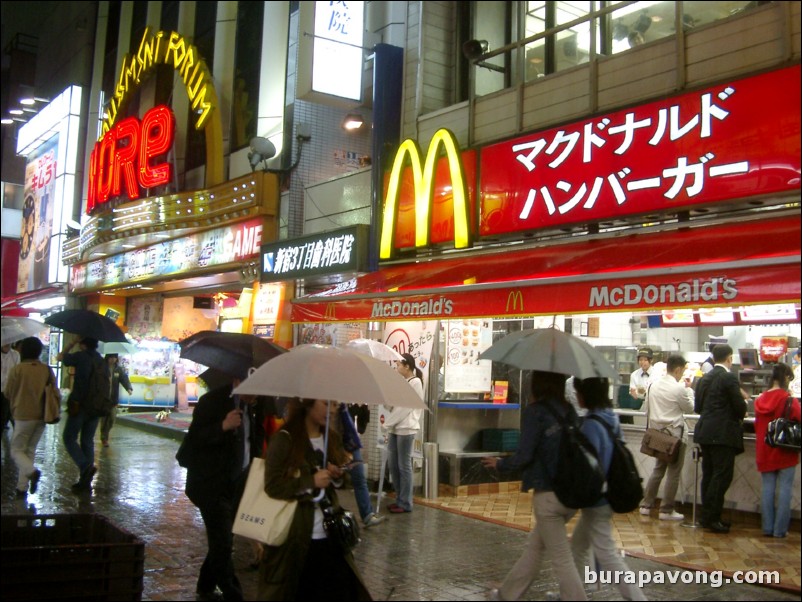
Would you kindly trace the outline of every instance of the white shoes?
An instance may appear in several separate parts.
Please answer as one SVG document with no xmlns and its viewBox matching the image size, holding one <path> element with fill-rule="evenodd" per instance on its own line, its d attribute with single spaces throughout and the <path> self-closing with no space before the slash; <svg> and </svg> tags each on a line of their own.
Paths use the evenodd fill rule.
<svg viewBox="0 0 802 602">
<path fill-rule="evenodd" d="M 488 594 L 488 600 L 493 601 L 499 601 L 501 600 L 500 593 L 498 588 L 492 588 Z"/>
<path fill-rule="evenodd" d="M 645 516 L 649 516 L 651 512 L 651 508 L 647 507 L 640 507 L 639 512 L 640 514 Z"/>
<path fill-rule="evenodd" d="M 661 520 L 676 521 L 680 521 L 685 519 L 684 515 L 679 513 L 675 511 L 669 513 L 661 512 L 659 514 L 659 519 Z"/>
<path fill-rule="evenodd" d="M 385 518 L 384 516 L 381 516 L 375 513 L 372 513 L 363 521 L 364 527 L 367 528 L 380 524 Z"/>
</svg>

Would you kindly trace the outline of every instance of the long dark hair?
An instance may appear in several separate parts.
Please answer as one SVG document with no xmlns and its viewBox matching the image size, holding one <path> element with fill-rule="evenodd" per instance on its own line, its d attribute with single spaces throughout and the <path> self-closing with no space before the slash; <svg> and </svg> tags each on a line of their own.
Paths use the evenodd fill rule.
<svg viewBox="0 0 802 602">
<path fill-rule="evenodd" d="M 777 363 L 772 370 L 772 380 L 778 384 L 780 388 L 787 389 L 789 384 L 794 377 L 792 368 L 784 363 Z"/>
<path fill-rule="evenodd" d="M 305 420 L 309 410 L 314 406 L 316 399 L 306 399 L 294 398 L 289 401 L 287 407 L 287 420 L 283 427 L 291 436 L 291 450 L 289 458 L 289 467 L 291 471 L 299 468 L 306 463 L 306 451 L 311 444 L 307 433 Z M 338 465 L 344 464 L 347 458 L 342 443 L 341 435 L 330 424 L 328 444 L 328 461 Z"/>
<path fill-rule="evenodd" d="M 566 403 L 565 396 L 565 387 L 566 375 L 552 372 L 532 371 L 531 376 L 531 391 L 534 403 L 538 403 L 550 398 L 556 399 L 558 402 Z"/>
<path fill-rule="evenodd" d="M 399 361 L 404 365 L 411 369 L 418 378 L 422 380 L 423 375 L 422 371 L 418 368 L 414 358 L 411 354 L 407 353 L 402 354 L 403 359 Z"/>
</svg>

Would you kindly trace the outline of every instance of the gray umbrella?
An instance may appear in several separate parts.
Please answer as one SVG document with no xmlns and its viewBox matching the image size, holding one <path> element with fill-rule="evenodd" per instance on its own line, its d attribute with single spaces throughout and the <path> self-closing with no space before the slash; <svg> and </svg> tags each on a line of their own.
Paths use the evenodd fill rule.
<svg viewBox="0 0 802 602">
<path fill-rule="evenodd" d="M 524 330 L 512 333 L 501 339 L 479 355 L 479 359 L 491 360 L 500 362 L 519 369 L 559 373 L 580 378 L 605 377 L 614 382 L 617 376 L 610 363 L 593 347 L 581 339 L 552 328 Z"/>
</svg>

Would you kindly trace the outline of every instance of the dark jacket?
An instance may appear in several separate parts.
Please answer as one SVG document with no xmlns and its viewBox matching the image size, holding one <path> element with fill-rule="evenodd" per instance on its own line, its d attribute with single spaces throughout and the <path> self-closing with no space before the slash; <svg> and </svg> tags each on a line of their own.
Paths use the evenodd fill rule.
<svg viewBox="0 0 802 602">
<path fill-rule="evenodd" d="M 89 392 L 89 382 L 91 374 L 93 362 L 108 369 L 107 363 L 96 350 L 82 349 L 82 350 L 70 353 L 65 356 L 62 361 L 63 366 L 68 367 L 73 367 L 75 370 L 73 377 L 72 386 L 68 401 L 73 402 L 79 402 L 79 406 L 83 408 L 87 400 Z"/>
<path fill-rule="evenodd" d="M 537 492 L 553 491 L 552 476 L 556 468 L 561 438 L 561 429 L 555 418 L 544 405 L 547 404 L 563 418 L 570 415 L 572 421 L 576 421 L 576 413 L 570 404 L 550 399 L 529 404 L 523 413 L 519 448 L 513 456 L 503 458 L 498 461 L 497 468 L 501 473 L 522 469 L 522 491 L 533 489 Z"/>
<path fill-rule="evenodd" d="M 232 388 L 230 384 L 211 391 L 200 398 L 194 410 L 191 424 L 183 442 L 176 456 L 180 464 L 187 468 L 186 489 L 187 496 L 197 507 L 212 502 L 222 495 L 233 496 L 238 500 L 247 472 L 243 472 L 235 479 L 235 464 L 238 457 L 237 446 L 241 444 L 236 430 L 223 431 L 222 424 L 226 416 L 236 406 L 231 394 Z M 261 443 L 257 421 L 254 410 L 251 406 L 246 406 L 251 417 L 250 458 L 261 454 Z"/>
<path fill-rule="evenodd" d="M 132 386 L 128 377 L 124 369 L 118 365 L 116 365 L 111 372 L 111 400 L 113 405 L 116 406 L 119 404 L 119 386 L 121 383 L 125 390 L 131 390 Z"/>
<path fill-rule="evenodd" d="M 269 496 L 279 499 L 298 499 L 298 504 L 286 542 L 280 546 L 264 546 L 265 551 L 260 572 L 259 600 L 295 600 L 298 585 L 311 541 L 314 523 L 315 505 L 312 498 L 320 491 L 314 489 L 314 476 L 318 461 L 311 443 L 307 443 L 304 465 L 293 474 L 287 474 L 292 443 L 289 432 L 281 430 L 270 439 L 265 465 L 265 490 Z M 358 600 L 372 600 L 355 566 L 353 555 L 348 553 L 345 559 L 357 577 L 360 585 Z M 326 491 L 335 509 L 340 507 L 335 489 L 332 484 Z"/>
<path fill-rule="evenodd" d="M 721 445 L 735 448 L 739 454 L 744 451 L 742 422 L 747 410 L 747 405 L 741 393 L 738 378 L 733 374 L 722 367 L 718 365 L 700 379 L 696 389 L 694 411 L 701 415 L 694 430 L 694 442 L 701 445 Z"/>
</svg>

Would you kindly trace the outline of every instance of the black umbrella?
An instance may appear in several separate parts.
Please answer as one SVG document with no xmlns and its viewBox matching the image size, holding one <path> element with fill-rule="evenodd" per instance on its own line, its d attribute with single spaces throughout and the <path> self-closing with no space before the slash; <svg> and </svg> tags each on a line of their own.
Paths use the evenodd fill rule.
<svg viewBox="0 0 802 602">
<path fill-rule="evenodd" d="M 44 320 L 45 323 L 81 337 L 93 338 L 105 342 L 128 342 L 123 332 L 117 324 L 112 320 L 94 311 L 82 309 L 70 309 L 54 313 Z"/>
<path fill-rule="evenodd" d="M 274 357 L 288 350 L 267 340 L 254 335 L 211 331 L 201 331 L 179 342 L 181 349 L 180 357 L 213 368 L 217 372 L 221 372 L 231 376 L 243 379 L 247 378 L 249 369 L 258 367 Z"/>
</svg>

